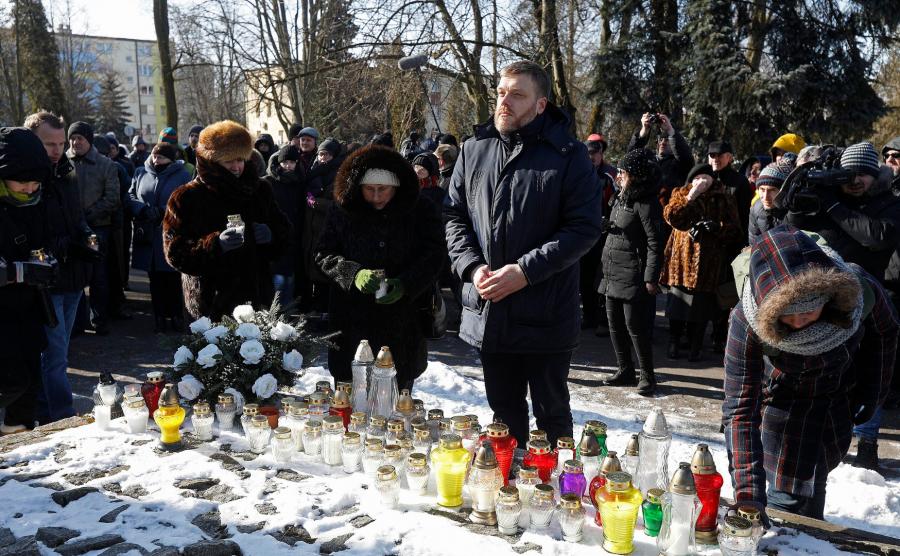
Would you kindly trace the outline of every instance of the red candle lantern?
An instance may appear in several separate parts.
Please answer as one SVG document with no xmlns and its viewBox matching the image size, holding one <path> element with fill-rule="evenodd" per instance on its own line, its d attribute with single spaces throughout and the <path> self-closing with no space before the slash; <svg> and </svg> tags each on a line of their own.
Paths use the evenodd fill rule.
<svg viewBox="0 0 900 556">
<path fill-rule="evenodd" d="M 350 402 L 349 394 L 343 390 L 338 390 L 334 395 L 329 411 L 330 415 L 338 416 L 342 418 L 345 432 L 350 423 L 350 417 L 353 411 Z"/>
<path fill-rule="evenodd" d="M 723 477 L 717 472 L 714 460 L 706 444 L 699 444 L 692 458 L 691 467 L 698 497 L 702 504 L 695 528 L 697 542 L 703 544 L 717 544 L 717 520 L 721 489 L 723 485 Z"/>
<path fill-rule="evenodd" d="M 517 444 L 517 440 L 509 434 L 509 430 L 508 426 L 502 423 L 497 422 L 487 425 L 486 433 L 481 436 L 480 443 L 489 442 L 493 448 L 505 486 L 508 484 L 508 478 L 513 457 Z"/>
<path fill-rule="evenodd" d="M 158 406 L 160 396 L 165 385 L 163 372 L 159 371 L 147 372 L 147 380 L 141 385 L 141 394 L 147 407 L 149 416 L 152 417 Z"/>
<path fill-rule="evenodd" d="M 538 471 L 539 476 L 543 483 L 549 483 L 553 469 L 556 467 L 556 460 L 555 455 L 551 450 L 549 442 L 545 440 L 532 440 L 527 443 L 527 452 L 524 457 L 523 465 L 536 467 Z"/>
</svg>

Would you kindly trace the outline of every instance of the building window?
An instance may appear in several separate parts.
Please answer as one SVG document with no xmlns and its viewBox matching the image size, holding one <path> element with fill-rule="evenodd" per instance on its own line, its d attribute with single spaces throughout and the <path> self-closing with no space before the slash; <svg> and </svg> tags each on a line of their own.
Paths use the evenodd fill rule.
<svg viewBox="0 0 900 556">
<path fill-rule="evenodd" d="M 153 87 L 154 86 L 151 85 L 147 86 L 141 86 L 140 89 L 140 94 L 145 95 L 153 95 Z"/>
<path fill-rule="evenodd" d="M 150 116 L 155 115 L 155 109 L 154 105 L 148 105 L 142 104 L 141 107 L 141 114 Z"/>
<path fill-rule="evenodd" d="M 138 46 L 138 50 L 139 56 L 148 57 L 152 55 L 152 49 L 151 45 L 143 44 Z"/>
<path fill-rule="evenodd" d="M 131 63 L 133 63 L 133 57 L 131 55 L 127 55 L 129 56 L 126 56 L 126 62 Z"/>
<path fill-rule="evenodd" d="M 145 77 L 152 77 L 153 75 L 154 69 L 152 65 L 141 65 L 140 70 L 141 75 Z"/>
<path fill-rule="evenodd" d="M 95 47 L 98 54 L 109 54 L 112 50 L 112 45 L 108 43 L 97 43 Z"/>
<path fill-rule="evenodd" d="M 132 76 L 127 76 L 127 80 L 129 83 L 133 83 L 134 81 L 134 77 Z"/>
</svg>

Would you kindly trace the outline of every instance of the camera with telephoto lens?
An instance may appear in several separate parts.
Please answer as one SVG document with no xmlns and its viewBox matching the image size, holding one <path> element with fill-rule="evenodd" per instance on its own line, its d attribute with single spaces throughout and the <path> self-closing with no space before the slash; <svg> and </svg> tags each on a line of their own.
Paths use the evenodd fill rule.
<svg viewBox="0 0 900 556">
<path fill-rule="evenodd" d="M 796 167 L 786 179 L 775 201 L 776 206 L 792 212 L 811 216 L 817 214 L 823 209 L 820 192 L 826 192 L 833 194 L 839 191 L 841 187 L 852 183 L 855 177 L 855 172 L 840 168 L 840 158 L 841 150 L 831 145 L 822 147 L 818 157 Z"/>
</svg>

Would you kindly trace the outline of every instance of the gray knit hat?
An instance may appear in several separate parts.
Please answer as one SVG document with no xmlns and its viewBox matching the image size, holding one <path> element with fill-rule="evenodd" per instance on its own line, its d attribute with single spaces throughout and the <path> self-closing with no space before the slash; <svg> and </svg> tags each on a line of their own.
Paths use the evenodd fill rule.
<svg viewBox="0 0 900 556">
<path fill-rule="evenodd" d="M 846 148 L 841 155 L 841 167 L 862 174 L 867 174 L 874 177 L 878 177 L 879 173 L 879 158 L 877 152 L 871 143 L 866 142 L 852 145 Z"/>
<path fill-rule="evenodd" d="M 832 297 L 828 295 L 820 292 L 811 292 L 794 301 L 782 311 L 781 315 L 790 315 L 810 312 L 824 306 Z"/>
<path fill-rule="evenodd" d="M 780 188 L 788 176 L 791 170 L 790 166 L 786 164 L 776 163 L 771 163 L 764 168 L 758 176 L 756 184 L 757 188 L 763 186 L 770 186 Z"/>
</svg>

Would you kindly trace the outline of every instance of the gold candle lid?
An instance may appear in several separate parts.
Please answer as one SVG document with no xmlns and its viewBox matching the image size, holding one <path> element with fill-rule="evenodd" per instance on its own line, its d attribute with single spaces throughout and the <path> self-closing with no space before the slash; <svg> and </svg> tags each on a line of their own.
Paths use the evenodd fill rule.
<svg viewBox="0 0 900 556">
<path fill-rule="evenodd" d="M 660 504 L 663 496 L 664 496 L 664 490 L 657 488 L 647 490 L 647 498 L 650 503 L 655 504 Z"/>
<path fill-rule="evenodd" d="M 348 397 L 352 392 L 352 382 L 341 381 L 336 383 L 335 388 L 335 392 L 344 392 L 348 394 Z"/>
<path fill-rule="evenodd" d="M 617 452 L 613 451 L 609 451 L 601 464 L 600 473 L 608 476 L 610 473 L 622 471 L 621 463 L 617 456 Z"/>
<path fill-rule="evenodd" d="M 396 435 L 396 443 L 402 447 L 400 448 L 411 450 L 413 447 L 413 438 L 412 434 L 407 431 L 402 431 Z"/>
<path fill-rule="evenodd" d="M 250 422 L 251 426 L 259 428 L 268 427 L 269 425 L 267 416 L 258 414 L 253 416 Z"/>
<path fill-rule="evenodd" d="M 218 403 L 225 405 L 234 403 L 234 396 L 231 394 L 227 394 L 223 393 L 218 395 Z"/>
<path fill-rule="evenodd" d="M 563 494 L 560 499 L 560 505 L 562 509 L 576 510 L 582 508 L 581 498 L 578 494 Z"/>
<path fill-rule="evenodd" d="M 508 485 L 500 488 L 498 493 L 498 497 L 501 501 L 509 503 L 518 502 L 519 500 L 519 494 L 518 489 L 514 486 Z"/>
<path fill-rule="evenodd" d="M 393 432 L 398 432 L 404 430 L 404 421 L 401 419 L 389 419 L 387 422 L 387 430 Z"/>
<path fill-rule="evenodd" d="M 586 431 L 587 430 L 593 431 L 597 435 L 606 435 L 607 431 L 607 424 L 601 421 L 597 420 L 587 420 L 584 427 Z"/>
<path fill-rule="evenodd" d="M 410 427 L 414 430 L 421 429 L 428 430 L 426 422 L 424 418 L 420 417 L 414 417 L 410 422 Z"/>
<path fill-rule="evenodd" d="M 421 468 L 427 466 L 427 460 L 425 455 L 421 453 L 415 452 L 408 456 L 407 461 L 407 465 L 410 467 L 414 467 Z"/>
<path fill-rule="evenodd" d="M 610 491 L 626 491 L 631 487 L 632 475 L 626 472 L 614 472 L 607 475 L 607 486 Z"/>
<path fill-rule="evenodd" d="M 323 424 L 321 420 L 315 419 L 310 419 L 306 421 L 305 428 L 313 432 L 321 431 Z"/>
<path fill-rule="evenodd" d="M 690 464 L 686 462 L 680 462 L 678 468 L 673 475 L 669 483 L 669 491 L 673 493 L 687 495 L 696 494 L 696 488 Z"/>
<path fill-rule="evenodd" d="M 533 466 L 528 466 L 524 465 L 519 468 L 519 475 L 520 479 L 531 478 L 539 478 L 539 473 L 537 467 Z"/>
<path fill-rule="evenodd" d="M 726 516 L 723 525 L 723 531 L 727 534 L 734 537 L 750 537 L 752 534 L 752 524 L 750 520 L 739 516 L 735 516 Z"/>
<path fill-rule="evenodd" d="M 415 406 L 412 398 L 408 389 L 401 390 L 400 395 L 396 404 L 396 411 L 407 414 L 415 411 Z"/>
<path fill-rule="evenodd" d="M 289 409 L 289 415 L 296 417 L 301 417 L 308 416 L 308 404 L 298 401 L 293 404 Z"/>
<path fill-rule="evenodd" d="M 535 486 L 535 490 L 533 496 L 539 498 L 552 500 L 554 497 L 554 489 L 551 485 L 547 484 L 539 484 Z"/>
<path fill-rule="evenodd" d="M 697 445 L 691 461 L 691 469 L 692 473 L 700 475 L 710 475 L 716 473 L 716 466 L 712 455 L 708 448 L 708 444 L 701 443 Z"/>
<path fill-rule="evenodd" d="M 381 368 L 389 368 L 394 367 L 394 362 L 389 346 L 382 346 L 376 358 L 375 362 L 375 366 Z"/>
<path fill-rule="evenodd" d="M 585 435 L 584 433 L 578 446 L 581 457 L 595 457 L 599 456 L 601 452 L 601 448 L 595 436 L 589 431 L 585 431 Z"/>
<path fill-rule="evenodd" d="M 363 412 L 352 412 L 350 418 L 350 423 L 358 425 L 365 424 L 366 420 L 366 414 Z"/>
<path fill-rule="evenodd" d="M 389 444 L 384 446 L 385 456 L 388 457 L 398 457 L 401 453 L 402 449 L 400 445 L 396 444 Z"/>
<path fill-rule="evenodd" d="M 343 444 L 348 445 L 357 445 L 361 444 L 361 437 L 359 433 L 355 432 L 345 432 L 343 436 Z"/>
<path fill-rule="evenodd" d="M 422 411 L 424 411 L 424 401 L 420 399 L 415 399 L 414 397 L 413 402 L 414 407 L 417 412 Z"/>
<path fill-rule="evenodd" d="M 350 398 L 347 392 L 342 390 L 339 390 L 334 393 L 332 407 L 339 409 L 350 408 Z"/>
<path fill-rule="evenodd" d="M 639 456 L 639 434 L 632 434 L 629 440 L 625 450 L 625 455 L 630 456 Z"/>
<path fill-rule="evenodd" d="M 452 429 L 455 431 L 465 431 L 471 429 L 472 424 L 468 416 L 453 416 L 451 419 Z"/>
<path fill-rule="evenodd" d="M 258 414 L 258 404 L 253 403 L 249 403 L 244 405 L 243 410 L 243 415 L 252 417 Z M 223 403 L 220 395 L 220 403 Z"/>
<path fill-rule="evenodd" d="M 384 447 L 384 444 L 381 438 L 367 437 L 365 441 L 365 446 L 367 450 L 383 451 Z"/>
<path fill-rule="evenodd" d="M 309 395 L 309 403 L 310 405 L 314 404 L 319 405 L 326 404 L 328 399 L 328 395 L 322 391 L 316 391 Z"/>
<path fill-rule="evenodd" d="M 509 436 L 509 427 L 505 423 L 494 422 L 487 425 L 486 430 L 488 438 L 504 438 Z"/>
<path fill-rule="evenodd" d="M 206 416 L 211 415 L 211 408 L 207 402 L 199 402 L 192 407 L 194 415 L 201 416 Z M 128 400 L 128 408 L 135 408 L 139 407 L 144 404 L 142 399 L 138 398 L 137 400 Z M 136 405 L 134 401 L 140 401 L 140 405 Z"/>
<path fill-rule="evenodd" d="M 384 416 L 378 415 L 372 415 L 369 421 L 370 425 L 379 428 L 385 428 L 388 419 Z"/>
<path fill-rule="evenodd" d="M 547 432 L 539 429 L 529 431 L 529 441 L 536 440 L 548 440 Z"/>
<path fill-rule="evenodd" d="M 392 465 L 383 465 L 378 467 L 377 472 L 377 480 L 381 481 L 385 481 L 396 480 L 397 478 L 396 468 Z"/>
<path fill-rule="evenodd" d="M 741 505 L 737 509 L 738 516 L 742 517 L 752 522 L 760 520 L 760 511 L 755 507 L 747 505 Z"/>
<path fill-rule="evenodd" d="M 316 381 L 315 388 L 315 392 L 323 392 L 332 391 L 331 382 L 327 380 Z"/>
<path fill-rule="evenodd" d="M 322 421 L 323 423 L 323 429 L 327 431 L 332 431 L 343 430 L 343 419 L 339 416 L 330 415 L 324 417 Z"/>
<path fill-rule="evenodd" d="M 442 433 L 449 432 L 452 428 L 452 423 L 451 419 L 445 418 L 440 418 L 439 428 Z"/>
<path fill-rule="evenodd" d="M 583 474 L 584 467 L 582 462 L 578 460 L 566 460 L 563 465 L 563 471 L 566 473 L 579 473 Z"/>
<path fill-rule="evenodd" d="M 275 438 L 280 439 L 291 439 L 291 429 L 287 427 L 280 426 L 276 428 L 275 427 L 274 432 Z"/>
<path fill-rule="evenodd" d="M 286 397 L 281 400 L 281 406 L 287 410 L 292 405 L 297 401 L 296 398 L 292 397 Z"/>
<path fill-rule="evenodd" d="M 430 439 L 430 431 L 426 429 L 414 429 L 414 436 L 415 440 L 426 440 Z"/>
<path fill-rule="evenodd" d="M 536 455 L 546 454 L 550 452 L 550 443 L 546 440 L 532 440 L 527 443 L 527 449 Z"/>
<path fill-rule="evenodd" d="M 575 442 L 574 438 L 570 437 L 559 437 L 557 440 L 557 450 L 567 449 L 574 450 L 575 446 Z"/>
<path fill-rule="evenodd" d="M 498 468 L 499 466 L 492 444 L 486 441 L 480 444 L 482 445 L 477 450 L 474 462 L 473 467 L 477 469 L 489 470 Z"/>
<path fill-rule="evenodd" d="M 170 383 L 167 383 L 162 390 L 159 398 L 158 405 L 164 407 L 177 407 L 179 404 L 178 395 L 174 384 Z"/>
<path fill-rule="evenodd" d="M 427 420 L 438 420 L 443 419 L 444 413 L 442 409 L 430 409 L 427 413 Z"/>
<path fill-rule="evenodd" d="M 142 397 L 137 396 L 126 399 L 127 408 L 136 409 L 146 407 L 145 403 Z M 209 410 L 209 405 L 202 402 L 206 405 L 207 413 Z M 194 407 L 196 412 L 196 404 Z"/>
<path fill-rule="evenodd" d="M 447 449 L 456 449 L 462 447 L 462 440 L 460 436 L 455 434 L 445 434 L 440 437 L 439 443 L 440 448 Z"/>
<path fill-rule="evenodd" d="M 477 415 L 473 414 L 467 414 L 469 415 L 465 415 L 473 425 L 478 425 L 479 420 Z"/>
</svg>

